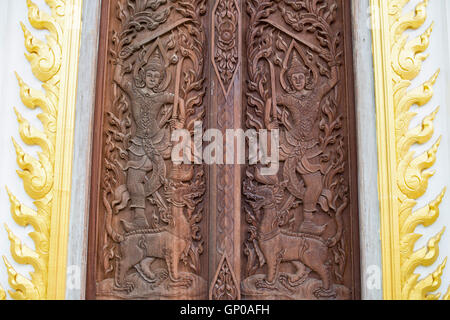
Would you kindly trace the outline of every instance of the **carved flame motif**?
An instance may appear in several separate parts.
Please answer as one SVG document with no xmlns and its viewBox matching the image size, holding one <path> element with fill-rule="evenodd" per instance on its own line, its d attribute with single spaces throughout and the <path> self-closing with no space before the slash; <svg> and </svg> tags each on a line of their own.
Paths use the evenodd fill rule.
<svg viewBox="0 0 450 320">
<path fill-rule="evenodd" d="M 6 300 L 6 293 L 2 287 L 0 285 L 0 301 Z"/>
<path fill-rule="evenodd" d="M 395 147 L 395 160 L 389 161 L 388 165 L 383 164 L 380 168 L 380 181 L 386 181 L 386 175 L 393 177 L 392 183 L 384 183 L 381 187 L 390 187 L 394 203 L 389 203 L 388 199 L 381 201 L 381 218 L 390 225 L 391 230 L 382 230 L 383 241 L 389 241 L 389 247 L 395 249 L 387 253 L 388 248 L 384 248 L 385 280 L 385 296 L 389 299 L 410 299 L 414 300 L 429 299 L 439 299 L 441 295 L 432 293 L 440 288 L 442 275 L 448 259 L 443 260 L 433 273 L 419 280 L 420 276 L 415 270 L 420 266 L 431 266 L 439 259 L 439 244 L 445 229 L 430 239 L 426 247 L 415 250 L 416 241 L 423 236 L 416 233 L 416 228 L 421 224 L 427 227 L 435 223 L 439 216 L 439 207 L 446 193 L 446 187 L 427 207 L 416 209 L 417 201 L 427 192 L 429 179 L 434 175 L 434 171 L 428 171 L 435 163 L 441 138 L 437 138 L 429 150 L 418 156 L 410 148 L 415 144 L 422 145 L 432 140 L 435 131 L 434 124 L 439 108 L 424 118 L 421 125 L 410 129 L 410 122 L 417 114 L 410 109 L 415 105 L 424 106 L 433 98 L 433 88 L 438 78 L 439 70 L 427 81 L 415 89 L 410 89 L 411 81 L 420 74 L 423 61 L 429 56 L 423 53 L 429 46 L 433 25 L 427 28 L 420 36 L 408 40 L 407 29 L 418 29 L 424 25 L 427 18 L 427 0 L 420 2 L 413 12 L 403 13 L 403 11 L 409 0 L 390 0 L 386 1 L 374 1 L 373 5 L 383 10 L 381 14 L 389 18 L 388 32 L 383 32 L 382 39 L 389 51 L 381 61 L 377 60 L 384 48 L 376 47 L 375 66 L 377 71 L 385 65 L 389 69 L 389 77 L 376 79 L 378 95 L 383 93 L 382 88 L 389 87 L 393 95 L 393 101 L 381 104 L 385 110 L 380 110 L 379 114 L 388 113 L 396 127 L 386 130 L 379 127 L 378 134 L 381 138 L 379 155 L 387 155 L 386 141 L 391 141 Z M 378 37 L 379 28 L 374 30 L 374 36 Z M 449 298 L 450 290 L 444 298 Z M 395 274 L 390 272 L 396 269 Z"/>
<path fill-rule="evenodd" d="M 232 87 L 232 82 L 238 68 L 239 62 L 239 24 L 240 14 L 239 7 L 236 0 L 217 0 L 213 13 L 214 14 L 213 21 L 214 39 L 212 44 L 213 46 L 213 64 L 224 93 L 225 97 L 227 97 Z"/>
<path fill-rule="evenodd" d="M 105 152 L 102 179 L 102 195 L 104 208 L 105 226 L 102 250 L 99 251 L 104 268 L 96 295 L 126 298 L 175 298 L 207 295 L 206 282 L 201 276 L 200 256 L 203 252 L 203 237 L 200 227 L 203 217 L 203 198 L 205 191 L 204 167 L 200 165 L 175 165 L 170 160 L 172 148 L 171 133 L 174 129 L 184 129 L 193 132 L 194 122 L 201 121 L 204 115 L 203 98 L 205 94 L 203 62 L 205 38 L 201 17 L 206 13 L 205 0 L 171 1 L 149 1 L 125 0 L 118 3 L 120 31 L 113 30 L 111 53 L 114 74 L 110 89 L 113 94 L 111 111 L 107 113 L 107 125 L 105 129 Z"/>
<path fill-rule="evenodd" d="M 8 190 L 11 206 L 11 213 L 16 223 L 23 227 L 31 226 L 35 229 L 30 235 L 34 242 L 36 249 L 31 249 L 20 240 L 10 229 L 6 227 L 11 243 L 11 252 L 14 259 L 17 263 L 33 265 L 34 270 L 29 279 L 17 273 L 8 260 L 4 256 L 4 261 L 7 268 L 10 286 L 14 291 L 9 292 L 13 299 L 26 300 L 47 299 L 47 294 L 50 230 L 54 183 L 56 133 L 60 85 L 60 74 L 62 58 L 62 42 L 64 38 L 64 20 L 65 4 L 59 1 L 46 1 L 51 9 L 51 14 L 47 14 L 31 1 L 27 1 L 29 22 L 36 29 L 49 31 L 46 41 L 39 40 L 22 24 L 25 40 L 25 45 L 28 52 L 26 56 L 31 65 L 32 72 L 43 84 L 43 91 L 31 88 L 16 74 L 19 83 L 21 99 L 25 106 L 31 109 L 41 109 L 42 113 L 38 117 L 44 126 L 42 131 L 36 128 L 16 110 L 16 114 L 20 127 L 20 135 L 24 143 L 41 148 L 38 160 L 27 154 L 17 142 L 13 141 L 17 156 L 17 163 L 22 171 L 18 171 L 19 177 L 23 180 L 25 191 L 34 201 L 36 208 L 29 208 L 24 205 Z"/>
<path fill-rule="evenodd" d="M 338 1 L 322 0 L 290 1 L 286 0 L 268 1 L 246 0 L 250 22 L 247 35 L 248 83 L 247 127 L 257 129 L 280 129 L 280 173 L 273 176 L 261 176 L 260 166 L 249 166 L 242 190 L 247 200 L 244 206 L 249 235 L 245 245 L 245 253 L 247 257 L 246 279 L 242 282 L 242 295 L 261 298 L 288 297 L 296 299 L 351 298 L 350 283 L 344 281 L 349 255 L 345 233 L 349 232 L 348 211 L 349 201 L 347 147 L 342 93 L 343 89 L 339 80 L 343 58 L 342 37 L 339 25 L 335 25 Z"/>
</svg>

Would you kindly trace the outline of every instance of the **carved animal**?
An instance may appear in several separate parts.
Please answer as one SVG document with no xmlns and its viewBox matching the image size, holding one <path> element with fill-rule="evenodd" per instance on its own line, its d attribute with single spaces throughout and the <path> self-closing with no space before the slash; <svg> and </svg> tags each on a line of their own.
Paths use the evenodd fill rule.
<svg viewBox="0 0 450 320">
<path fill-rule="evenodd" d="M 192 242 L 190 224 L 184 213 L 184 207 L 187 207 L 188 213 L 194 209 L 199 200 L 195 200 L 204 194 L 204 185 L 200 180 L 196 180 L 193 185 L 190 185 L 182 183 L 166 182 L 166 197 L 171 204 L 171 214 L 166 214 L 165 219 L 170 226 L 158 229 L 150 229 L 134 231 L 124 235 L 119 247 L 121 259 L 118 261 L 116 275 L 116 288 L 122 290 L 132 291 L 134 287 L 134 283 L 125 283 L 125 279 L 129 270 L 134 267 L 147 282 L 156 283 L 158 279 L 151 269 L 152 263 L 159 259 L 165 260 L 168 268 L 168 275 L 172 286 L 188 287 L 192 284 L 192 279 L 180 277 L 179 272 L 179 261 L 188 255 Z"/>
<path fill-rule="evenodd" d="M 269 286 L 273 285 L 278 278 L 279 274 L 279 266 L 281 262 L 291 262 L 297 269 L 295 276 L 287 280 L 293 286 L 299 285 L 303 283 L 309 273 L 305 267 L 309 268 L 320 276 L 324 286 L 313 293 L 319 298 L 328 298 L 337 296 L 332 287 L 331 274 L 328 247 L 324 241 L 318 237 L 306 234 L 298 233 L 290 233 L 283 230 L 279 229 L 267 234 L 261 232 L 258 241 L 261 251 L 265 258 L 268 268 L 268 273 L 265 281 Z M 269 215 L 270 210 L 265 210 L 265 214 Z"/>
<path fill-rule="evenodd" d="M 179 276 L 178 268 L 179 262 L 184 252 L 189 249 L 190 243 L 189 239 L 182 238 L 168 229 L 164 230 L 148 230 L 136 231 L 126 235 L 124 240 L 120 244 L 119 248 L 121 257 L 117 264 L 116 279 L 116 286 L 119 290 L 124 289 L 131 292 L 134 288 L 134 283 L 125 283 L 125 279 L 128 271 L 134 267 L 141 271 L 146 271 L 146 281 L 157 282 L 156 276 L 151 271 L 150 266 L 157 258 L 164 259 L 168 267 L 168 272 L 170 280 L 175 284 L 182 286 L 189 286 L 191 282 L 190 279 L 184 279 Z"/>
<path fill-rule="evenodd" d="M 258 231 L 258 238 L 257 242 L 263 255 L 268 268 L 268 272 L 265 279 L 256 285 L 260 288 L 265 288 L 269 289 L 273 288 L 278 280 L 286 280 L 286 279 L 279 279 L 279 267 L 282 262 L 291 262 L 297 269 L 297 273 L 286 281 L 293 287 L 300 285 L 305 281 L 309 274 L 310 270 L 316 272 L 322 280 L 323 286 L 314 292 L 317 298 L 324 298 L 337 297 L 332 286 L 331 270 L 331 266 L 329 254 L 329 248 L 324 240 L 317 236 L 301 233 L 290 232 L 282 229 L 279 226 L 277 214 L 281 190 L 276 186 L 258 185 L 247 181 L 244 186 L 244 193 L 248 199 L 249 203 L 256 212 L 262 212 L 262 217 Z M 268 192 L 271 188 L 272 192 Z"/>
</svg>

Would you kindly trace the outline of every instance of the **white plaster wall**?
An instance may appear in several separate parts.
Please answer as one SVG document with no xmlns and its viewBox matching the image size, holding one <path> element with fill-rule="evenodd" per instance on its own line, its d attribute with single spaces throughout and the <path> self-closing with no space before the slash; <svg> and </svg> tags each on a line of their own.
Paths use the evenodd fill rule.
<svg viewBox="0 0 450 320">
<path fill-rule="evenodd" d="M 355 104 L 357 124 L 358 156 L 358 177 L 360 236 L 361 295 L 364 300 L 382 300 L 382 273 L 379 206 L 378 193 L 378 184 L 373 182 L 378 180 L 377 140 L 376 131 L 376 110 L 374 94 L 374 81 L 372 47 L 371 26 L 369 0 L 356 0 L 352 2 L 353 30 L 353 55 L 355 82 Z"/>
<path fill-rule="evenodd" d="M 83 2 L 82 27 L 80 55 L 78 77 L 78 85 L 76 113 L 73 168 L 72 187 L 68 250 L 66 293 L 66 299 L 77 300 L 85 298 L 85 290 L 87 266 L 88 223 L 91 163 L 91 154 L 95 100 L 97 65 L 101 0 L 88 0 Z"/>
<path fill-rule="evenodd" d="M 450 49 L 449 45 L 450 37 L 450 22 L 447 21 L 450 16 L 450 2 L 446 0 L 435 0 L 428 3 L 428 17 L 425 25 L 416 31 L 409 32 L 411 36 L 422 34 L 434 20 L 434 26 L 430 45 L 427 51 L 431 56 L 423 63 L 422 72 L 413 82 L 413 87 L 417 87 L 428 79 L 440 68 L 441 72 L 434 88 L 435 92 L 434 96 L 428 104 L 422 107 L 414 106 L 413 110 L 418 113 L 410 127 L 419 125 L 424 117 L 431 113 L 440 105 L 440 110 L 434 123 L 436 128 L 435 133 L 431 141 L 421 146 L 415 145 L 412 149 L 416 151 L 416 156 L 427 150 L 442 136 L 442 142 L 438 152 L 436 164 L 431 169 L 437 172 L 430 180 L 428 191 L 418 202 L 417 208 L 422 208 L 432 201 L 440 194 L 444 187 L 448 187 L 447 193 L 440 207 L 440 217 L 434 225 L 427 227 L 419 226 L 415 232 L 425 235 L 417 242 L 416 249 L 426 246 L 430 238 L 437 234 L 446 226 L 447 229 L 440 243 L 440 256 L 437 262 L 429 267 L 421 267 L 417 269 L 417 273 L 423 274 L 421 278 L 435 271 L 445 258 L 450 256 Z M 439 292 L 445 294 L 450 284 L 450 261 L 449 261 L 442 277 L 442 285 Z M 412 0 L 407 9 L 412 9 L 420 0 Z"/>
<path fill-rule="evenodd" d="M 31 154 L 35 155 L 38 148 L 24 146 L 19 137 L 17 119 L 13 107 L 17 108 L 25 118 L 38 128 L 43 128 L 36 116 L 40 110 L 29 110 L 21 103 L 18 84 L 14 74 L 16 70 L 23 80 L 32 87 L 39 89 L 41 84 L 32 74 L 30 66 L 24 55 L 25 51 L 23 33 L 19 22 L 22 21 L 29 29 L 33 30 L 28 22 L 26 0 L 2 0 L 0 14 L 0 255 L 5 256 L 18 272 L 29 277 L 27 272 L 34 271 L 32 267 L 19 265 L 15 263 L 10 254 L 8 237 L 4 227 L 5 222 L 12 231 L 30 247 L 34 249 L 34 244 L 27 234 L 33 231 L 32 227 L 24 228 L 17 225 L 11 217 L 9 199 L 5 187 L 8 186 L 12 193 L 23 203 L 33 208 L 33 204 L 30 197 L 24 191 L 22 182 L 16 173 L 17 167 L 15 153 L 11 138 L 12 137 Z M 9 289 L 6 268 L 1 260 L 0 265 L 0 284 L 4 289 Z M 33 0 L 42 8 L 47 9 L 44 0 Z M 40 37 L 44 37 L 44 33 L 32 31 Z"/>
</svg>

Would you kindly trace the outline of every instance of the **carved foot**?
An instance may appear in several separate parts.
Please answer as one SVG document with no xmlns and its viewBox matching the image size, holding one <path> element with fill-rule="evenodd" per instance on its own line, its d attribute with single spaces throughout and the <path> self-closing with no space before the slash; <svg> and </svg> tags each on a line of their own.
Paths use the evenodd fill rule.
<svg viewBox="0 0 450 320">
<path fill-rule="evenodd" d="M 332 289 L 325 290 L 323 287 L 318 289 L 314 292 L 314 294 L 318 300 L 319 299 L 324 298 L 329 299 L 333 298 L 334 300 L 337 296 L 337 293 Z"/>
<path fill-rule="evenodd" d="M 191 287 L 193 283 L 193 279 L 191 277 L 187 276 L 185 277 L 170 283 L 168 285 L 169 288 L 178 288 L 187 289 Z"/>
<path fill-rule="evenodd" d="M 120 287 L 115 286 L 117 287 L 114 288 L 115 291 L 124 291 L 128 294 L 131 294 L 134 290 L 135 288 L 135 284 L 131 282 L 126 282 L 124 286 Z"/>
<path fill-rule="evenodd" d="M 168 279 L 169 278 L 169 274 L 167 270 L 160 270 L 156 273 L 158 273 L 158 277 L 164 280 Z"/>
<path fill-rule="evenodd" d="M 139 264 L 135 266 L 135 268 L 140 276 L 147 282 L 151 284 L 153 284 L 157 282 L 157 275 L 156 275 L 149 270 L 145 271 L 143 269 L 141 265 Z"/>
<path fill-rule="evenodd" d="M 275 287 L 276 282 L 270 283 L 265 279 L 261 280 L 258 280 L 255 285 L 258 290 L 277 290 L 276 285 Z"/>
<path fill-rule="evenodd" d="M 156 272 L 156 280 L 158 280 L 154 283 L 150 285 L 151 289 L 154 289 L 160 286 L 165 280 L 169 278 L 169 273 L 165 270 L 159 270 L 157 271 Z"/>
<path fill-rule="evenodd" d="M 307 280 L 310 273 L 311 272 L 304 272 L 303 274 L 295 275 L 289 275 L 289 276 L 284 274 L 280 275 L 280 281 L 283 285 L 284 286 L 289 289 L 287 286 L 294 288 L 299 286 L 303 284 Z"/>
</svg>

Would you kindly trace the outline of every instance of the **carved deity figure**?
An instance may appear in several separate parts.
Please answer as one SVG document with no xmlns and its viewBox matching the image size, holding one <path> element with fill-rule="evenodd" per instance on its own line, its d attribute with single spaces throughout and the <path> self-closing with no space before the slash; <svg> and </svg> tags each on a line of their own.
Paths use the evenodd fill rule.
<svg viewBox="0 0 450 320">
<path fill-rule="evenodd" d="M 276 0 L 271 2 L 247 1 L 249 20 L 247 39 L 248 73 L 247 90 L 248 102 L 246 110 L 248 127 L 256 130 L 279 131 L 271 133 L 279 136 L 279 172 L 271 176 L 263 175 L 264 164 L 248 165 L 246 172 L 247 178 L 243 181 L 244 208 L 248 233 L 244 253 L 247 258 L 246 277 L 241 284 L 241 296 L 252 299 L 349 299 L 354 294 L 348 285 L 348 275 L 354 271 L 347 267 L 349 260 L 349 232 L 352 228 L 348 221 L 350 199 L 348 181 L 351 180 L 347 158 L 347 140 L 348 120 L 345 116 L 349 103 L 343 94 L 348 87 L 339 85 L 340 74 L 344 74 L 341 64 L 344 55 L 340 27 L 337 23 L 339 3 L 333 0 L 315 1 Z"/>
<path fill-rule="evenodd" d="M 122 221 L 125 230 L 130 231 L 150 227 L 146 217 L 146 199 L 161 188 L 163 182 L 166 177 L 166 168 L 165 159 L 170 159 L 171 151 L 170 134 L 171 129 L 180 129 L 184 127 L 185 121 L 185 111 L 184 100 L 180 98 L 176 99 L 174 94 L 166 92 L 168 85 L 166 67 L 160 51 L 157 47 L 152 53 L 134 66 L 134 72 L 125 71 L 123 65 L 117 64 L 114 80 L 124 91 L 129 96 L 135 127 L 135 131 L 130 141 L 129 152 L 129 160 L 126 166 L 127 176 L 127 186 L 131 201 L 131 207 L 133 211 L 132 223 Z M 167 108 L 170 104 L 173 108 Z"/>
<path fill-rule="evenodd" d="M 281 132 L 282 147 L 280 151 L 280 160 L 285 162 L 285 178 L 290 181 L 288 188 L 296 194 L 303 202 L 303 212 L 304 220 L 300 228 L 300 232 L 316 235 L 321 235 L 326 227 L 314 224 L 313 217 L 317 210 L 318 203 L 323 207 L 327 207 L 326 203 L 329 201 L 327 192 L 324 188 L 322 167 L 320 161 L 322 150 L 319 139 L 319 129 L 318 124 L 321 111 L 321 103 L 324 97 L 336 86 L 338 79 L 338 67 L 330 64 L 331 70 L 331 77 L 322 84 L 318 84 L 318 71 L 314 63 L 307 63 L 301 48 L 293 50 L 291 63 L 286 73 L 289 84 L 286 88 L 287 93 L 278 96 L 276 105 L 287 110 L 286 116 L 281 118 L 286 129 Z M 266 105 L 265 120 L 266 127 L 270 130 L 278 128 L 278 111 L 272 107 L 273 102 L 270 98 Z M 303 192 L 300 197 L 298 193 L 299 188 L 295 183 L 297 174 L 301 175 Z"/>
</svg>

